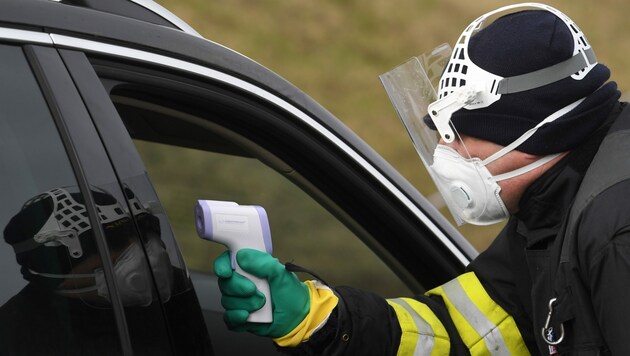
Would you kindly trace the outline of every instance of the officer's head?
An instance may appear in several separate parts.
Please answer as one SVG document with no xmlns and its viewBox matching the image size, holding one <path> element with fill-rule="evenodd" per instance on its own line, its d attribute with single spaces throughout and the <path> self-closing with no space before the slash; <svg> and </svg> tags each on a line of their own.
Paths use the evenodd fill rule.
<svg viewBox="0 0 630 356">
<path fill-rule="evenodd" d="M 586 37 L 571 20 L 563 19 L 556 13 L 543 9 L 530 9 L 504 15 L 471 36 L 467 48 L 468 59 L 478 67 L 501 78 L 506 78 L 506 93 L 501 94 L 497 100 L 485 107 L 463 107 L 451 115 L 451 122 L 459 133 L 490 141 L 506 147 L 550 115 L 579 100 L 585 100 L 559 118 L 540 127 L 533 135 L 518 146 L 516 150 L 538 155 L 544 155 L 571 150 L 584 141 L 602 122 L 620 95 L 614 83 L 602 87 L 610 77 L 610 70 L 604 65 L 596 62 L 595 53 Z M 476 78 L 460 73 L 449 72 L 447 65 L 441 81 L 450 82 L 455 76 L 473 83 Z M 575 72 L 570 71 L 572 65 L 568 62 L 575 56 L 575 64 L 581 57 L 596 64 L 575 65 Z M 460 82 L 438 90 L 441 95 L 449 94 L 462 84 Z M 510 92 L 518 89 L 518 75 L 523 85 L 531 84 L 532 89 Z M 568 69 L 570 74 L 557 78 L 550 77 Z M 544 79 L 555 80 L 545 85 Z"/>
<path fill-rule="evenodd" d="M 381 76 L 386 89 L 425 165 L 445 200 L 457 223 L 490 224 L 501 221 L 516 211 L 524 189 L 568 152 L 587 140 L 593 131 L 600 127 L 620 97 L 615 82 L 608 82 L 610 70 L 597 61 L 594 50 L 578 26 L 560 11 L 547 5 L 527 3 L 507 6 L 480 16 L 464 30 L 451 51 L 449 46 L 443 45 L 424 55 L 417 57 Z M 431 73 L 439 73 L 434 81 Z"/>
</svg>

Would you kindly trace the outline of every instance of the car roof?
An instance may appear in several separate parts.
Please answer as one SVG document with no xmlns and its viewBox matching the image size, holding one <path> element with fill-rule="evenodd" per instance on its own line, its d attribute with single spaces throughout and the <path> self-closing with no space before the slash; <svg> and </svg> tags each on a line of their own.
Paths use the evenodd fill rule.
<svg viewBox="0 0 630 356">
<path fill-rule="evenodd" d="M 101 3 L 125 3 L 135 5 L 137 9 L 126 14 L 121 14 L 123 8 L 119 6 L 106 11 L 100 8 L 73 5 L 66 1 L 62 2 L 39 0 L 3 0 L 0 15 L 0 26 L 6 27 L 64 34 L 81 38 L 157 52 L 215 68 L 219 68 L 236 75 L 240 73 L 244 76 L 257 80 L 261 84 L 273 87 L 278 76 L 250 59 L 226 47 L 203 38 L 182 21 L 163 8 L 163 18 L 148 8 L 136 5 L 139 0 L 109 0 Z M 177 26 L 187 26 L 182 29 Z M 172 23 L 178 21 L 178 25 Z M 169 17 L 171 21 L 164 18 Z"/>
</svg>

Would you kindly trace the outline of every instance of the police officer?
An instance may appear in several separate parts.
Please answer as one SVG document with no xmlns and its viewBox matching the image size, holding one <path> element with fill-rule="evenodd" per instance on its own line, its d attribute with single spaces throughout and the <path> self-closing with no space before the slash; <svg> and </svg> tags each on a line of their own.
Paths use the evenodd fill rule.
<svg viewBox="0 0 630 356">
<path fill-rule="evenodd" d="M 251 250 L 241 250 L 236 258 L 243 269 L 269 280 L 273 296 L 274 320 L 271 324 L 247 323 L 247 315 L 261 306 L 264 300 L 248 280 L 232 271 L 226 253 L 214 261 L 226 310 L 224 319 L 231 328 L 270 337 L 287 353 L 345 355 L 585 354 L 630 354 L 630 343 L 625 340 L 630 326 L 630 282 L 630 180 L 630 109 L 619 101 L 620 94 L 608 68 L 598 62 L 592 48 L 578 26 L 558 10 L 542 4 L 528 3 L 503 7 L 477 18 L 462 34 L 453 49 L 444 45 L 381 76 L 383 83 L 425 165 L 457 222 L 484 225 L 509 220 L 491 246 L 477 257 L 463 275 L 418 297 L 389 299 L 348 287 L 328 287 L 317 281 L 301 282 L 270 255 Z"/>
</svg>

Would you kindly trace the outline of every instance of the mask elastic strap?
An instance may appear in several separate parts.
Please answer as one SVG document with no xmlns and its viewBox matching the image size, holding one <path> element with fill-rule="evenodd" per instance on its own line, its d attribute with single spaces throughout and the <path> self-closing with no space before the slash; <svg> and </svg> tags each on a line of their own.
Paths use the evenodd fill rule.
<svg viewBox="0 0 630 356">
<path fill-rule="evenodd" d="M 31 269 L 27 270 L 32 274 L 44 277 L 51 278 L 65 279 L 70 278 L 76 278 L 74 279 L 83 278 L 94 278 L 95 274 L 94 273 L 84 274 L 55 274 L 49 273 L 37 272 Z"/>
<path fill-rule="evenodd" d="M 546 156 L 538 160 L 527 165 L 512 171 L 497 175 L 493 176 L 493 177 L 496 182 L 508 179 L 524 174 L 545 164 L 559 156 L 562 153 L 557 153 L 559 154 L 554 154 Z"/>
<path fill-rule="evenodd" d="M 585 98 L 582 98 L 564 107 L 550 115 L 534 127 L 526 132 L 516 140 L 507 146 L 506 146 L 481 162 L 485 166 L 493 162 L 499 158 L 510 152 L 515 149 L 528 139 L 542 126 L 555 120 L 569 112 L 579 105 Z"/>
</svg>

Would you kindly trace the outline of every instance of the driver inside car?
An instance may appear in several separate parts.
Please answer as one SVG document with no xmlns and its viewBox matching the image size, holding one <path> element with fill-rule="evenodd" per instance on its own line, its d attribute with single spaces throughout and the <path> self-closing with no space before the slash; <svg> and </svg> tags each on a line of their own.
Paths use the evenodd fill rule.
<svg viewBox="0 0 630 356">
<path fill-rule="evenodd" d="M 0 308 L 0 351 L 4 354 L 30 354 L 36 352 L 57 352 L 64 355 L 79 352 L 120 353 L 118 335 L 111 305 L 111 294 L 82 194 L 74 187 L 63 187 L 49 190 L 27 201 L 4 229 L 4 240 L 13 247 L 23 278 L 30 283 Z M 146 240 L 143 247 L 137 236 L 133 216 L 112 195 L 101 189 L 93 188 L 91 192 L 105 235 L 117 290 L 128 317 L 151 319 L 153 314 L 148 307 L 155 303 L 168 303 L 174 288 L 174 272 L 160 235 L 159 219 L 145 210 L 129 189 L 130 204 L 136 222 Z"/>
</svg>

